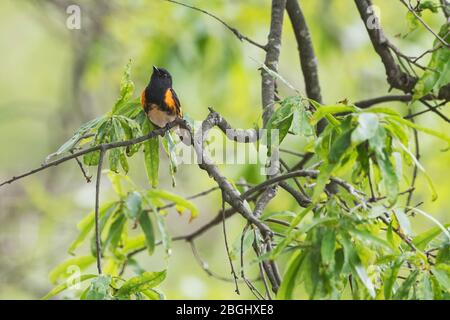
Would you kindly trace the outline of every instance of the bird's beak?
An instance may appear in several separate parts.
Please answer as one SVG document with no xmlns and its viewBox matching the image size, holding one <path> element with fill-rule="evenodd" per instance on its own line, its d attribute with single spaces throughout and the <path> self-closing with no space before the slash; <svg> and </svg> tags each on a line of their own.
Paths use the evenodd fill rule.
<svg viewBox="0 0 450 320">
<path fill-rule="evenodd" d="M 153 71 L 159 73 L 159 69 L 155 66 L 153 66 Z"/>
</svg>

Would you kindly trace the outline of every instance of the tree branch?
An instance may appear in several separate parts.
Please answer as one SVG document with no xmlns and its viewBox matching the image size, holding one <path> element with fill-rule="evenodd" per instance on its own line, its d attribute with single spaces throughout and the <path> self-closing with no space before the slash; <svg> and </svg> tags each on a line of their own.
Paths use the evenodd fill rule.
<svg viewBox="0 0 450 320">
<path fill-rule="evenodd" d="M 320 103 L 322 103 L 321 89 L 319 81 L 318 67 L 318 63 L 311 38 L 310 32 L 302 11 L 297 0 L 287 0 L 286 4 L 286 8 L 294 33 L 297 43 L 301 66 L 304 79 L 306 93 L 308 98 L 312 99 Z"/>
<path fill-rule="evenodd" d="M 106 151 L 111 149 L 128 146 L 140 143 L 144 141 L 148 140 L 157 136 L 164 136 L 165 132 L 169 131 L 172 128 L 184 122 L 182 119 L 177 119 L 170 123 L 165 127 L 156 129 L 144 136 L 139 137 L 134 139 L 110 143 L 107 143 L 84 149 L 80 151 L 72 153 L 72 154 L 64 157 L 57 160 L 52 161 L 42 165 L 38 168 L 29 171 L 20 175 L 12 177 L 12 178 L 0 183 L 0 187 L 1 187 L 7 184 L 10 184 L 16 181 L 44 170 L 49 168 L 63 163 L 86 154 L 93 152 L 102 150 Z"/>
<path fill-rule="evenodd" d="M 265 66 L 274 72 L 278 72 L 278 67 L 281 45 L 282 30 L 283 24 L 284 12 L 286 5 L 286 0 L 272 0 L 271 13 L 271 21 L 266 50 Z M 261 70 L 262 95 L 263 117 L 264 127 L 272 115 L 274 109 L 275 89 L 275 80 L 272 75 L 263 68 Z"/>
<path fill-rule="evenodd" d="M 373 19 L 379 20 L 375 17 L 375 13 L 371 10 L 373 5 L 371 0 L 355 0 L 355 3 L 368 33 L 373 46 L 375 50 L 380 57 L 385 67 L 388 82 L 392 88 L 399 89 L 406 93 L 411 93 L 417 81 L 417 79 L 402 71 L 399 65 L 396 63 L 394 58 L 391 53 L 389 46 L 389 41 L 386 37 L 382 28 L 377 20 L 375 24 Z"/>
<path fill-rule="evenodd" d="M 371 107 L 374 105 L 389 102 L 399 101 L 400 102 L 408 102 L 412 101 L 412 95 L 408 94 L 404 95 L 390 95 L 373 98 L 356 102 L 354 104 L 358 107 L 363 109 Z"/>
</svg>

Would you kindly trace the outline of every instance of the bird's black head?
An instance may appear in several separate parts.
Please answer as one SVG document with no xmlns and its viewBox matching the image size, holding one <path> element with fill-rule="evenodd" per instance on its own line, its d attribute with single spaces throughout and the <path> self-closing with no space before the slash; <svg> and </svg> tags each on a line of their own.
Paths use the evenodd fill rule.
<svg viewBox="0 0 450 320">
<path fill-rule="evenodd" d="M 166 69 L 153 66 L 153 72 L 151 77 L 150 84 L 152 84 L 152 82 L 157 82 L 159 86 L 168 88 L 173 86 L 172 85 L 172 78 L 170 74 Z"/>
<path fill-rule="evenodd" d="M 161 104 L 167 89 L 172 88 L 172 78 L 170 74 L 166 69 L 153 66 L 153 72 L 151 76 L 150 81 L 148 85 L 145 90 L 146 100 L 148 103 L 152 103 Z"/>
</svg>

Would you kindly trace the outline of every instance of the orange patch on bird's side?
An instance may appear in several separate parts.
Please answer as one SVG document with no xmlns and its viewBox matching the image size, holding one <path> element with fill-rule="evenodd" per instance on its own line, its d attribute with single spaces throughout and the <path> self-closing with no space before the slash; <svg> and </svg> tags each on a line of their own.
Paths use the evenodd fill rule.
<svg viewBox="0 0 450 320">
<path fill-rule="evenodd" d="M 164 102 L 169 109 L 170 109 L 172 113 L 175 113 L 177 108 L 176 103 L 173 97 L 172 93 L 170 89 L 168 89 L 165 94 L 164 101 Z"/>
<path fill-rule="evenodd" d="M 145 90 L 143 90 L 141 94 L 141 104 L 144 109 L 145 106 Z"/>
</svg>

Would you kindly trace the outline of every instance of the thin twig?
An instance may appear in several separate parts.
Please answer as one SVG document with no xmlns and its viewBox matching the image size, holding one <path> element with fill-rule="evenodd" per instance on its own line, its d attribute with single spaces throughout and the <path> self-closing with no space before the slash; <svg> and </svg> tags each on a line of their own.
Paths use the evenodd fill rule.
<svg viewBox="0 0 450 320">
<path fill-rule="evenodd" d="M 305 154 L 301 153 L 286 149 L 280 148 L 279 147 L 279 151 L 283 153 L 289 154 L 297 157 L 303 158 Z"/>
<path fill-rule="evenodd" d="M 244 258 L 244 249 L 243 247 L 245 235 L 251 225 L 248 222 L 245 226 L 241 235 L 240 242 L 240 261 L 241 273 L 241 277 L 244 282 L 255 296 L 258 299 L 263 299 L 264 301 L 264 296 L 257 289 L 250 280 L 249 281 L 245 275 Z"/>
<path fill-rule="evenodd" d="M 448 117 L 438 110 L 438 107 L 434 107 L 428 103 L 428 102 L 423 99 L 420 99 L 421 103 L 425 105 L 428 109 L 430 111 L 434 113 L 445 121 L 449 123 L 450 123 L 450 119 Z"/>
<path fill-rule="evenodd" d="M 102 254 L 99 222 L 99 201 L 100 187 L 102 168 L 104 158 L 105 150 L 100 148 L 100 153 L 97 171 L 96 183 L 95 202 L 95 228 L 96 250 L 96 254 L 98 274 L 102 274 L 101 259 Z"/>
<path fill-rule="evenodd" d="M 435 106 L 433 106 L 430 108 L 428 108 L 419 112 L 405 116 L 404 119 L 412 119 L 416 117 L 426 113 L 431 112 L 434 110 L 437 110 L 447 104 L 448 101 L 445 101 Z"/>
<path fill-rule="evenodd" d="M 235 279 L 233 278 L 224 277 L 216 273 L 211 270 L 210 269 L 207 262 L 202 259 L 197 249 L 193 239 L 186 241 L 189 243 L 194 257 L 203 270 L 204 271 L 210 276 L 216 279 L 226 282 L 235 282 Z"/>
<path fill-rule="evenodd" d="M 229 262 L 231 270 L 231 273 L 233 277 L 235 284 L 235 292 L 239 295 L 240 293 L 238 283 L 238 277 L 235 271 L 233 263 L 230 255 L 230 251 L 227 236 L 225 219 L 226 221 L 225 210 L 225 198 L 223 190 L 222 193 L 222 228 L 227 255 Z"/>
<path fill-rule="evenodd" d="M 260 44 L 255 41 L 244 35 L 235 28 L 231 26 L 221 19 L 215 15 L 203 9 L 173 0 L 163 0 L 169 2 L 186 7 L 191 9 L 205 14 L 211 17 L 222 24 L 223 25 L 229 30 L 241 41 L 245 41 L 265 51 L 266 51 L 266 46 Z"/>
<path fill-rule="evenodd" d="M 184 123 L 182 119 L 176 119 L 176 120 L 168 124 L 163 128 L 159 128 L 152 131 L 146 135 L 133 139 L 128 140 L 109 143 L 102 144 L 87 148 L 64 157 L 44 164 L 39 167 L 17 176 L 12 177 L 12 178 L 0 183 L 0 187 L 1 187 L 7 184 L 10 184 L 16 181 L 44 170 L 54 166 L 56 166 L 65 162 L 92 152 L 103 150 L 106 151 L 111 149 L 133 145 L 148 140 L 157 136 L 164 136 L 165 132 L 178 125 L 181 123 Z"/>
<path fill-rule="evenodd" d="M 88 176 L 86 170 L 85 170 L 83 165 L 77 156 L 75 159 L 85 179 L 87 183 L 90 183 L 91 181 L 92 176 Z M 73 154 L 73 151 L 70 152 Z"/>
<path fill-rule="evenodd" d="M 408 4 L 405 0 L 401 0 L 399 1 L 407 7 L 407 8 L 415 17 L 429 32 L 433 34 L 433 36 L 437 39 L 445 46 L 450 48 L 450 45 L 425 22 L 417 13 L 411 6 L 409 2 Z"/>
<path fill-rule="evenodd" d="M 413 170 L 411 183 L 410 188 L 411 186 L 411 190 L 408 194 L 407 200 L 406 203 L 406 207 L 409 207 L 412 200 L 413 194 L 415 187 L 415 185 L 417 178 L 419 168 L 415 162 Z M 419 162 L 420 158 L 420 147 L 418 134 L 418 130 L 414 128 L 413 131 L 414 137 L 415 153 L 415 157 Z M 410 120 L 414 122 L 414 118 Z"/>
</svg>

